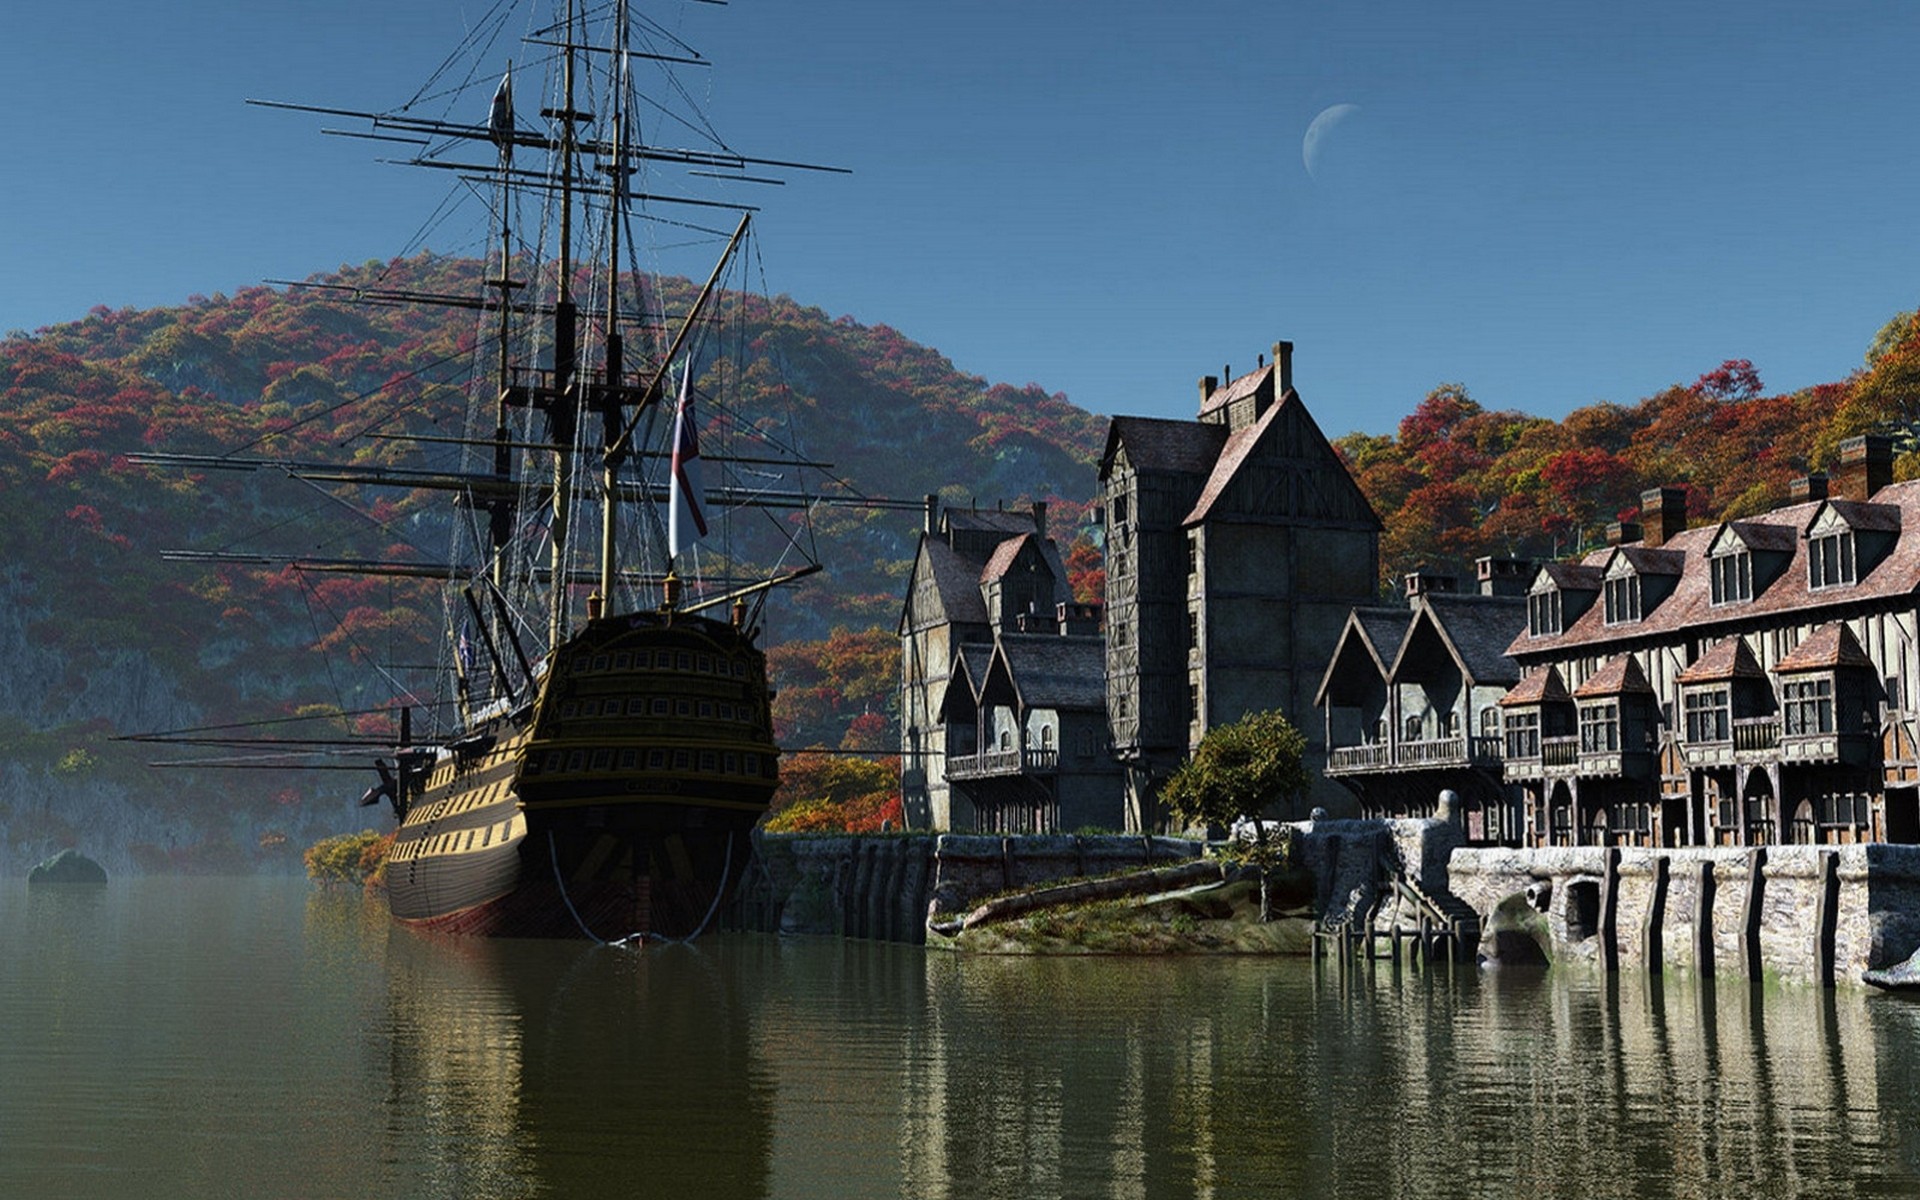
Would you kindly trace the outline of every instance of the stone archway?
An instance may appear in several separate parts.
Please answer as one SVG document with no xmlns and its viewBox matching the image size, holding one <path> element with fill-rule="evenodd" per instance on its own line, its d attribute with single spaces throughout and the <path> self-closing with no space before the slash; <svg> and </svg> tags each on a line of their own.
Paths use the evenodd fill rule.
<svg viewBox="0 0 1920 1200">
<path fill-rule="evenodd" d="M 1748 771 L 1740 795 L 1744 838 L 1747 845 L 1772 844 L 1780 839 L 1780 814 L 1776 790 L 1770 773 L 1764 767 L 1754 767 Z"/>
</svg>

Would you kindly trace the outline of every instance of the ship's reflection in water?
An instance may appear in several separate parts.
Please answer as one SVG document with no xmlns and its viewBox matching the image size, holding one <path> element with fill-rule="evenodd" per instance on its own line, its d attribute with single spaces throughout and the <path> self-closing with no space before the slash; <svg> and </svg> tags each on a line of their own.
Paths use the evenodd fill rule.
<svg viewBox="0 0 1920 1200">
<path fill-rule="evenodd" d="M 1920 1054 L 1920 1009 L 1897 998 L 1790 986 L 1702 986 L 1687 977 L 1528 975 L 1317 974 L 1301 961 L 963 958 L 886 945 L 736 936 L 640 954 L 535 943 L 424 942 L 396 933 L 387 944 L 388 1157 L 416 1158 L 413 1174 L 437 1194 L 706 1196 L 1737 1195 L 1899 1194 L 1920 1181 L 1912 1085 Z"/>
</svg>

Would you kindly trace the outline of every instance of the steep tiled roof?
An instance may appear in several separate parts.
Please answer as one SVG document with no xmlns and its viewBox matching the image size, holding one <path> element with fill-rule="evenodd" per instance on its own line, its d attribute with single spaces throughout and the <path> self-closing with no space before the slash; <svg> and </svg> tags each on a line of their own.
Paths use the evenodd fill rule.
<svg viewBox="0 0 1920 1200">
<path fill-rule="evenodd" d="M 1010 535 L 1035 532 L 1035 524 L 1032 514 L 1026 511 L 993 509 L 989 510 L 952 508 L 943 510 L 943 521 L 948 528 L 957 530 L 998 532 Z"/>
<path fill-rule="evenodd" d="M 1517 682 L 1521 675 L 1518 667 L 1504 652 L 1517 631 L 1525 631 L 1527 607 L 1523 598 L 1431 593 L 1421 598 L 1420 606 L 1428 612 L 1454 650 L 1471 681 L 1485 686 Z"/>
<path fill-rule="evenodd" d="M 1652 694 L 1653 690 L 1644 672 L 1632 656 L 1622 655 L 1610 661 L 1573 691 L 1573 695 L 1579 698 L 1613 696 L 1627 694 Z"/>
<path fill-rule="evenodd" d="M 1103 481 L 1109 474 L 1114 453 L 1123 444 L 1135 470 L 1146 472 L 1173 472 L 1203 476 L 1211 470 L 1227 434 L 1223 426 L 1195 422 L 1117 415 L 1110 423 L 1108 440 L 1100 465 L 1100 476 Z"/>
<path fill-rule="evenodd" d="M 1681 575 L 1687 558 L 1682 552 L 1663 549 L 1650 549 L 1638 546 L 1626 545 L 1617 548 L 1615 553 L 1631 565 L 1636 572 L 1642 575 Z"/>
<path fill-rule="evenodd" d="M 929 537 L 923 540 L 923 548 L 943 607 L 950 622 L 986 623 L 989 618 L 979 588 L 981 564 L 956 552 L 943 540 Z"/>
<path fill-rule="evenodd" d="M 1336 674 L 1347 657 L 1348 645 L 1358 645 L 1362 654 L 1381 680 L 1385 679 L 1414 613 L 1406 607 L 1382 607 L 1353 608 L 1330 656 L 1314 700 L 1316 707 L 1324 705 L 1333 687 Z"/>
<path fill-rule="evenodd" d="M 1212 414 L 1235 400 L 1254 394 L 1272 377 L 1274 369 L 1273 364 L 1267 364 L 1256 370 L 1238 377 L 1215 389 L 1202 404 L 1201 415 Z"/>
<path fill-rule="evenodd" d="M 1545 668 L 1537 668 L 1526 675 L 1498 701 L 1499 706 L 1508 707 L 1555 702 L 1569 702 L 1571 698 L 1557 667 L 1549 666 Z"/>
<path fill-rule="evenodd" d="M 1024 706 L 1071 710 L 1101 710 L 1106 704 L 1104 639 L 1098 637 L 1002 634 L 997 655 L 1003 658 Z"/>
<path fill-rule="evenodd" d="M 1262 436 L 1278 419 L 1282 406 L 1276 403 L 1257 421 L 1230 434 L 1225 441 L 1199 498 L 1182 523 L 1189 525 L 1205 519 L 1213 505 L 1225 491 Z"/>
<path fill-rule="evenodd" d="M 979 578 L 980 583 L 992 582 L 1001 578 L 1010 570 L 1024 547 L 1034 540 L 1032 534 L 1023 534 L 1008 539 L 998 545 L 980 573 Z"/>
<path fill-rule="evenodd" d="M 1856 638 L 1844 623 L 1836 622 L 1820 627 L 1774 667 L 1775 673 L 1789 673 L 1799 671 L 1831 669 L 1842 667 L 1873 667 L 1874 663 L 1866 654 Z"/>
<path fill-rule="evenodd" d="M 1812 590 L 1807 565 L 1808 542 L 1796 532 L 1790 545 L 1792 559 L 1751 601 L 1713 605 L 1707 549 L 1719 532 L 1719 526 L 1703 526 L 1676 533 L 1662 549 L 1686 555 L 1686 567 L 1671 595 L 1639 623 L 1606 625 L 1601 605 L 1584 613 L 1559 635 L 1534 638 L 1522 632 L 1507 649 L 1522 660 L 1643 637 L 1663 637 L 1793 613 L 1809 623 L 1820 620 L 1820 611 L 1910 596 L 1920 589 L 1920 534 L 1911 533 L 1897 539 L 1887 555 L 1869 568 L 1864 560 L 1862 577 L 1853 585 Z M 1855 528 L 1882 530 L 1920 530 L 1920 480 L 1884 486 L 1868 504 L 1834 499 L 1793 505 L 1768 512 L 1754 524 L 1804 531 L 1824 504 L 1832 506 L 1841 517 L 1862 522 Z M 1775 545 L 1782 544 L 1777 534 L 1761 534 Z M 1558 571 L 1579 570 L 1560 564 Z"/>
<path fill-rule="evenodd" d="M 1737 678 L 1765 678 L 1764 673 L 1741 637 L 1735 636 L 1721 641 L 1677 676 L 1677 681 L 1684 684 L 1728 681 Z"/>
<path fill-rule="evenodd" d="M 1602 589 L 1604 581 L 1602 568 L 1596 565 L 1551 562 L 1542 565 L 1540 569 L 1560 590 L 1590 591 L 1597 592 Z"/>
<path fill-rule="evenodd" d="M 1800 531 L 1796 527 L 1768 522 L 1740 520 L 1728 523 L 1727 529 L 1751 550 L 1776 553 L 1792 553 L 1800 537 Z"/>
</svg>

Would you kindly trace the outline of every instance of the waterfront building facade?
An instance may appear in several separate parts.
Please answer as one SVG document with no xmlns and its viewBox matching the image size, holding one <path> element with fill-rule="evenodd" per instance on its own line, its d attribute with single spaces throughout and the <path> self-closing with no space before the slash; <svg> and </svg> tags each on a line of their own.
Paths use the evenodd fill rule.
<svg viewBox="0 0 1920 1200">
<path fill-rule="evenodd" d="M 1115 417 L 1100 464 L 1105 516 L 1107 704 L 1113 752 L 1126 771 L 1126 818 L 1129 831 L 1159 828 L 1158 787 L 1210 729 L 1257 710 L 1279 709 L 1306 735 L 1314 791 L 1301 805 L 1344 804 L 1344 796 L 1322 779 L 1327 745 L 1312 712 L 1315 688 L 1351 608 L 1377 594 L 1380 521 L 1292 386 L 1292 343 L 1279 342 L 1254 371 L 1222 382 L 1211 375 L 1200 380 L 1200 408 L 1195 421 Z"/>
<path fill-rule="evenodd" d="M 1491 839 L 1531 845 L 1718 846 L 1920 841 L 1920 750 L 1916 743 L 1915 691 L 1920 685 L 1920 482 L 1893 483 L 1891 441 L 1872 435 L 1847 442 L 1836 474 L 1800 480 L 1788 505 L 1753 516 L 1689 528 L 1685 492 L 1665 487 L 1644 494 L 1641 523 L 1617 525 L 1612 546 L 1533 573 L 1505 651 L 1519 680 L 1480 718 L 1477 771 L 1497 769 L 1519 807 L 1516 826 Z M 1362 671 L 1392 626 L 1356 613 L 1321 692 L 1330 730 L 1338 731 L 1331 771 L 1360 792 L 1394 771 L 1411 786 L 1410 764 L 1377 767 L 1365 738 L 1365 717 L 1383 705 Z"/>
<path fill-rule="evenodd" d="M 1517 844 L 1525 836 L 1521 796 L 1502 776 L 1500 700 L 1520 681 L 1520 670 L 1504 652 L 1525 612 L 1526 562 L 1489 558 L 1478 562 L 1479 591 L 1462 595 L 1452 577 L 1421 569 L 1405 577 L 1405 604 L 1352 609 L 1320 681 L 1314 702 L 1323 710 L 1329 777 L 1344 785 L 1357 800 L 1362 816 L 1373 818 L 1433 816 L 1441 790 L 1455 791 L 1469 842 Z"/>
<path fill-rule="evenodd" d="M 916 554 L 898 631 L 901 638 L 902 794 L 905 818 L 910 828 L 989 832 L 1057 832 L 1089 826 L 1119 828 L 1118 768 L 1106 753 L 1099 606 L 1073 603 L 1059 550 L 1047 532 L 1047 505 L 1038 502 L 1026 511 L 946 509 L 929 497 L 927 519 Z"/>
</svg>

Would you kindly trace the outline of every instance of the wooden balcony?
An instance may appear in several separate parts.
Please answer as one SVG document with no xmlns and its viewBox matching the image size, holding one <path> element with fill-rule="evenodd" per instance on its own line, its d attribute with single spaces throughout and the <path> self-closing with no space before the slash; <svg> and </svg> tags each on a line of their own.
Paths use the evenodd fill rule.
<svg viewBox="0 0 1920 1200">
<path fill-rule="evenodd" d="M 1498 764 L 1502 755 L 1501 738 L 1457 735 L 1443 738 L 1332 748 L 1329 753 L 1328 775 L 1446 769 Z"/>
<path fill-rule="evenodd" d="M 971 755 L 949 756 L 946 766 L 946 774 L 949 779 L 961 780 L 1024 776 L 1050 776 L 1058 773 L 1059 753 L 1055 749 L 992 751 Z"/>
</svg>

